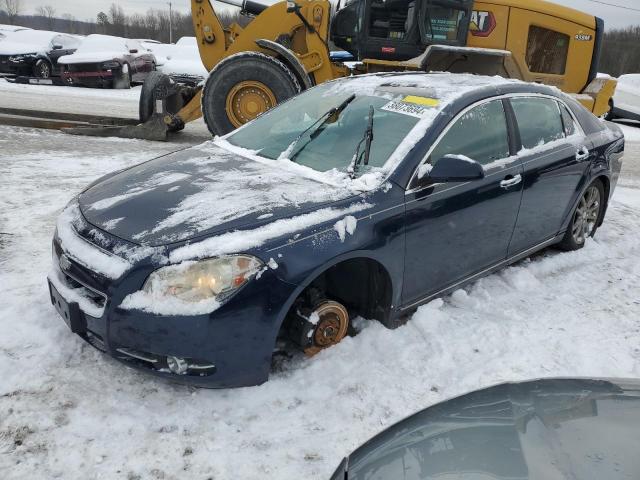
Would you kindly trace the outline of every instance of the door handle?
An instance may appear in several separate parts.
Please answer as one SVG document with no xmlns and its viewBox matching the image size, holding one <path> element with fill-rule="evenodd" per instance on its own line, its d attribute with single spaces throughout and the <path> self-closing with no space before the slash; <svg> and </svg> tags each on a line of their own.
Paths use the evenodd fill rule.
<svg viewBox="0 0 640 480">
<path fill-rule="evenodd" d="M 582 146 L 576 153 L 576 160 L 579 162 L 586 160 L 590 157 L 590 153 L 586 146 Z"/>
<path fill-rule="evenodd" d="M 519 184 L 522 180 L 522 175 L 518 174 L 514 176 L 510 176 L 506 178 L 500 182 L 500 187 L 506 189 Z"/>
</svg>

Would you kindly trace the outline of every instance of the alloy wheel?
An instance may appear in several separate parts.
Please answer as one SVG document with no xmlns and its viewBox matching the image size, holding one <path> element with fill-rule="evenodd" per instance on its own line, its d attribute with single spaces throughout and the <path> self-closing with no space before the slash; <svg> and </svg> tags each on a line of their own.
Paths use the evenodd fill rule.
<svg viewBox="0 0 640 480">
<path fill-rule="evenodd" d="M 49 65 L 45 62 L 44 61 L 40 63 L 39 73 L 41 78 L 49 78 L 51 73 Z"/>
<path fill-rule="evenodd" d="M 592 185 L 587 190 L 582 197 L 574 216 L 572 231 L 572 235 L 575 242 L 580 245 L 584 244 L 587 238 L 594 233 L 600 210 L 601 199 L 599 190 L 596 186 Z"/>
</svg>

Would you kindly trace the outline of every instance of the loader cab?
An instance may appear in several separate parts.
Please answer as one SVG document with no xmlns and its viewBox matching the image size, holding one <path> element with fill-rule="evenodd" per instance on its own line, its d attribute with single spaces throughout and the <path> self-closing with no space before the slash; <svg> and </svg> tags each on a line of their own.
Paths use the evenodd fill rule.
<svg viewBox="0 0 640 480">
<path fill-rule="evenodd" d="M 350 0 L 335 16 L 332 23 L 332 40 L 339 47 L 351 53 L 358 59 L 368 58 L 393 61 L 407 60 L 421 55 L 427 46 L 433 44 L 465 46 L 473 7 L 473 0 Z"/>
</svg>

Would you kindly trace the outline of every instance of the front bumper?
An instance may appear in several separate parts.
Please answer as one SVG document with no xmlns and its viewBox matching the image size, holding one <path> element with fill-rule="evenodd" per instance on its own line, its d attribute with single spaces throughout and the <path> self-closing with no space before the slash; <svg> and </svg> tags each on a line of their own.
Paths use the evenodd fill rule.
<svg viewBox="0 0 640 480">
<path fill-rule="evenodd" d="M 64 272 L 59 266 L 62 247 L 56 238 L 53 245 L 54 269 L 48 277 L 54 289 L 49 291 L 55 306 L 57 292 L 71 310 L 78 309 L 81 320 L 75 322 L 77 334 L 93 346 L 131 367 L 184 384 L 213 388 L 249 386 L 261 384 L 268 379 L 272 354 L 279 328 L 285 314 L 284 307 L 296 287 L 278 279 L 272 271 L 266 271 L 261 277 L 250 282 L 217 310 L 211 314 L 187 316 L 162 316 L 135 310 L 118 308 L 125 296 L 140 289 L 148 274 L 134 270 L 116 281 L 109 282 L 66 256 Z M 177 357 L 184 360 L 190 366 L 185 374 L 175 374 L 168 369 L 167 357 Z M 56 307 L 63 318 L 65 309 Z M 93 296 L 92 304 L 87 302 L 86 296 Z"/>
</svg>

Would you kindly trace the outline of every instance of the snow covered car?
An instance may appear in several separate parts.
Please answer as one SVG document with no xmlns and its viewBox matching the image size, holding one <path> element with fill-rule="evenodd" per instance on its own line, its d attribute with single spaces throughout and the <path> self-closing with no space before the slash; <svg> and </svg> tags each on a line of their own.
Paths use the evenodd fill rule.
<svg viewBox="0 0 640 480">
<path fill-rule="evenodd" d="M 617 125 L 598 120 L 575 101 L 553 88 L 490 77 L 454 74 L 381 74 L 341 79 L 313 87 L 226 136 L 102 177 L 73 199 L 60 216 L 53 242 L 53 269 L 49 277 L 51 300 L 72 330 L 99 349 L 133 366 L 191 384 L 222 387 L 252 385 L 267 381 L 274 349 L 289 342 L 311 355 L 340 342 L 350 331 L 351 320 L 359 316 L 396 328 L 418 306 L 548 246 L 558 244 L 567 249 L 580 249 L 602 222 L 621 167 L 625 139 Z"/>
<path fill-rule="evenodd" d="M 18 26 L 14 25 L 0 24 L 0 40 L 1 40 L 6 37 L 9 33 L 24 30 L 31 30 L 30 28 Z"/>
<path fill-rule="evenodd" d="M 80 40 L 73 36 L 50 31 L 30 30 L 25 29 L 9 33 L 0 43 L 0 73 L 14 75 L 32 76 L 42 78 L 48 78 L 59 75 L 58 65 L 60 57 L 73 53 L 78 47 Z"/>
<path fill-rule="evenodd" d="M 548 480 L 552 479 L 617 480 L 640 478 L 640 462 L 637 454 L 640 443 L 640 431 L 637 427 L 640 410 L 640 382 L 632 380 L 567 379 L 546 379 L 527 382 L 503 384 L 477 391 L 439 403 L 401 421 L 371 439 L 343 460 L 330 480 L 416 480 L 437 479 Z"/>
<path fill-rule="evenodd" d="M 62 75 L 70 84 L 95 87 L 130 88 L 133 81 L 143 83 L 149 73 L 156 70 L 156 59 L 141 43 L 136 40 L 97 34 L 93 34 L 86 37 L 74 54 L 62 57 L 59 61 L 63 69 Z"/>
<path fill-rule="evenodd" d="M 167 52 L 166 60 L 160 70 L 164 73 L 171 76 L 186 79 L 190 78 L 200 80 L 205 79 L 208 75 L 208 71 L 203 65 L 198 46 L 196 37 L 181 37 L 173 47 L 173 51 Z"/>
<path fill-rule="evenodd" d="M 618 83 L 614 97 L 611 111 L 609 118 L 620 118 L 640 121 L 640 74 L 629 74 L 618 77 Z"/>
</svg>

